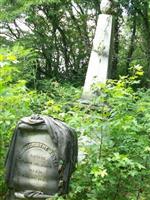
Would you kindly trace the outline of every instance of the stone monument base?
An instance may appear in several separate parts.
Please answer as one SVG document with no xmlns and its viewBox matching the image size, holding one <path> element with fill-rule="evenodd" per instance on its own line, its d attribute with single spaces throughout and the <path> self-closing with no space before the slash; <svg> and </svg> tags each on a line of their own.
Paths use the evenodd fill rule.
<svg viewBox="0 0 150 200">
<path fill-rule="evenodd" d="M 10 191 L 6 198 L 6 200 L 40 200 L 53 199 L 53 196 L 47 195 L 40 195 L 37 197 L 30 197 L 28 198 L 24 196 L 24 194 L 19 192 L 18 194 L 18 192 Z"/>
</svg>

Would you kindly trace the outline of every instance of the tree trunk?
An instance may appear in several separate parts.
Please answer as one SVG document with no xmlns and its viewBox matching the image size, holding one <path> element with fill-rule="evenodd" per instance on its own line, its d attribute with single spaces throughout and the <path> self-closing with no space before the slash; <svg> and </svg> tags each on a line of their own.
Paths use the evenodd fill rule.
<svg viewBox="0 0 150 200">
<path fill-rule="evenodd" d="M 136 36 L 136 13 L 133 18 L 132 31 L 132 33 L 130 42 L 129 49 L 127 56 L 126 69 L 126 73 L 128 76 L 130 64 L 134 50 L 135 49 L 134 44 Z"/>
<path fill-rule="evenodd" d="M 111 78 L 116 79 L 117 77 L 117 68 L 118 62 L 119 46 L 119 16 L 117 15 L 115 20 L 114 31 L 114 52 L 112 56 L 113 56 L 112 61 L 112 67 L 111 74 Z"/>
</svg>

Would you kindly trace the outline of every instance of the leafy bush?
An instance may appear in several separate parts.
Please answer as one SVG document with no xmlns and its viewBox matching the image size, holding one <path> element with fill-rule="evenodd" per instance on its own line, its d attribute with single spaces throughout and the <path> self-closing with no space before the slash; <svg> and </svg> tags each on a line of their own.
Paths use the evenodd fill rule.
<svg viewBox="0 0 150 200">
<path fill-rule="evenodd" d="M 131 76 L 121 77 L 119 81 L 108 81 L 107 86 L 101 85 L 93 86 L 100 95 L 88 104 L 82 104 L 79 100 L 82 91 L 69 85 L 62 85 L 54 81 L 45 82 L 46 88 L 44 93 L 42 92 L 29 91 L 25 86 L 25 81 L 17 81 L 16 74 L 18 73 L 17 60 L 14 55 L 8 56 L 3 54 L 0 58 L 2 67 L 0 69 L 1 76 L 0 83 L 0 100 L 1 110 L 0 123 L 1 125 L 0 140 L 1 145 L 0 152 L 1 159 L 0 164 L 0 183 L 1 193 L 5 193 L 4 177 L 3 176 L 4 172 L 3 163 L 11 136 L 16 123 L 21 117 L 29 115 L 34 112 L 54 116 L 64 121 L 77 130 L 79 138 L 79 161 L 77 169 L 73 175 L 70 187 L 70 193 L 65 197 L 56 197 L 56 199 L 63 200 L 64 198 L 70 200 L 79 200 L 83 199 L 90 200 L 140 200 L 146 200 L 150 199 L 149 185 L 150 181 L 150 131 L 150 90 L 138 89 L 136 92 L 134 89 L 143 73 L 140 66 L 133 67 Z"/>
<path fill-rule="evenodd" d="M 31 113 L 29 106 L 30 104 L 30 95 L 27 91 L 26 87 L 25 86 L 25 81 L 21 80 L 17 82 L 17 74 L 19 74 L 17 67 L 18 62 L 16 56 L 12 53 L 4 51 L 1 50 L 0 59 L 0 75 L 1 73 L 0 82 L 0 113 L 1 111 L 0 120 L 0 158 L 1 156 L 0 165 L 0 193 L 3 193 L 5 189 L 3 188 L 5 187 L 4 182 L 4 160 L 12 133 L 17 121 L 23 116 Z"/>
<path fill-rule="evenodd" d="M 74 179 L 71 186 L 72 187 L 72 191 L 67 198 L 72 200 L 85 199 L 94 200 L 99 199 L 103 200 L 108 199 L 113 200 L 117 199 L 118 200 L 149 199 L 150 197 L 149 187 L 150 179 L 150 154 L 150 99 L 150 90 L 144 91 L 144 89 L 140 89 L 136 92 L 132 89 L 134 85 L 138 83 L 138 79 L 142 74 L 142 69 L 140 66 L 136 66 L 133 70 L 132 68 L 133 73 L 131 76 L 123 77 L 118 81 L 111 81 L 105 86 L 99 85 L 101 95 L 95 99 L 92 105 L 86 106 L 82 113 L 82 119 L 80 119 L 82 123 L 80 127 L 83 128 L 82 135 L 88 137 L 91 144 L 89 142 L 82 143 L 80 150 L 84 153 L 85 157 L 79 164 L 78 169 L 74 175 Z M 80 112 L 76 112 L 73 116 L 73 121 L 75 115 Z"/>
<path fill-rule="evenodd" d="M 129 200 L 144 199 L 146 200 L 150 198 L 149 186 L 150 180 L 150 144 L 150 90 L 141 89 L 134 91 L 134 86 L 139 83 L 139 79 L 143 74 L 141 66 L 136 66 L 131 70 L 132 72 L 131 76 L 121 77 L 119 81 L 108 81 L 107 86 L 97 85 L 95 90 L 100 90 L 99 92 L 101 95 L 93 100 L 90 104 L 84 105 L 74 101 L 73 105 L 69 105 L 69 109 L 62 112 L 63 107 L 55 112 L 60 117 L 75 128 L 80 132 L 79 141 L 79 162 L 78 167 L 73 177 L 71 185 L 71 191 L 67 197 L 67 199 L 72 200 L 84 199 L 95 200 L 99 199 L 102 200 L 108 199 L 113 200 Z M 51 114 L 52 108 L 47 107 L 47 111 Z M 62 197 L 58 197 L 59 200 L 63 199 Z"/>
</svg>

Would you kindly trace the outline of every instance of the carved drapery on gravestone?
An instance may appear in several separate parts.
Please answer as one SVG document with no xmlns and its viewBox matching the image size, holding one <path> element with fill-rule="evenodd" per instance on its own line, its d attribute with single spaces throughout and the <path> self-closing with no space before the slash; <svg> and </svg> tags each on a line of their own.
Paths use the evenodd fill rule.
<svg viewBox="0 0 150 200">
<path fill-rule="evenodd" d="M 75 132 L 71 129 L 67 127 L 64 123 L 58 120 L 51 117 L 43 116 L 33 116 L 24 118 L 18 123 L 17 127 L 12 139 L 8 154 L 6 161 L 6 181 L 10 192 L 7 200 L 26 199 L 30 198 L 37 199 L 45 199 L 57 193 L 60 194 L 66 194 L 68 191 L 69 180 L 71 175 L 75 168 L 75 165 L 77 161 L 77 138 Z"/>
<path fill-rule="evenodd" d="M 108 77 L 109 78 L 110 77 L 111 67 L 112 54 L 113 46 L 113 28 L 114 20 L 112 14 L 113 10 L 112 5 L 112 1 L 110 0 L 102 0 L 100 8 L 101 8 L 101 10 L 102 14 L 100 14 L 98 19 L 96 31 L 94 40 L 93 41 L 93 46 L 90 58 L 84 86 L 82 97 L 84 99 L 91 99 L 93 96 L 93 92 L 92 88 L 93 84 L 98 83 L 105 83 Z"/>
</svg>

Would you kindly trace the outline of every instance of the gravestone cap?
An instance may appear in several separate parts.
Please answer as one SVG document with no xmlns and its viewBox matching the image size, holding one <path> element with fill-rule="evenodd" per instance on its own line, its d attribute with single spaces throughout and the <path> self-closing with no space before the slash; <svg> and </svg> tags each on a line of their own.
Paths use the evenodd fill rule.
<svg viewBox="0 0 150 200">
<path fill-rule="evenodd" d="M 102 0 L 100 6 L 101 13 L 104 14 L 112 15 L 116 13 L 117 12 L 116 7 L 117 9 L 117 4 L 118 4 L 116 0 Z"/>
</svg>

